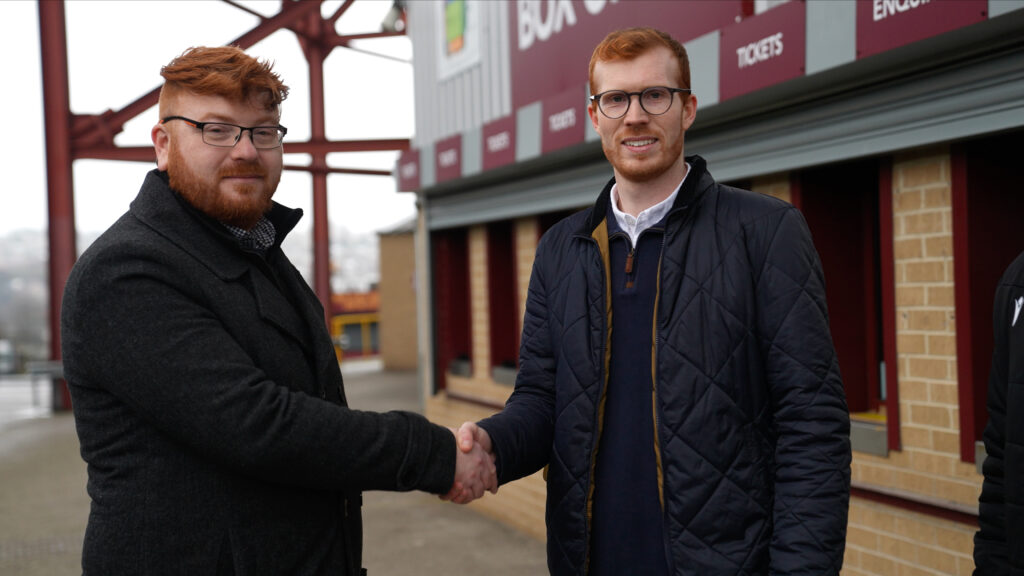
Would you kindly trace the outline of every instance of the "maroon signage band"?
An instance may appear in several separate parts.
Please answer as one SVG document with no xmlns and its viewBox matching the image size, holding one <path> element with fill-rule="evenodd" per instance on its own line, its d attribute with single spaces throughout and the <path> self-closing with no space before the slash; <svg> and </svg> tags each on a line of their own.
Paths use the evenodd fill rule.
<svg viewBox="0 0 1024 576">
<path fill-rule="evenodd" d="M 435 144 L 435 168 L 436 182 L 439 183 L 461 177 L 461 152 L 462 140 L 461 133 L 439 141 Z"/>
<path fill-rule="evenodd" d="M 857 58 L 863 58 L 985 20 L 987 16 L 988 0 L 858 0 L 856 14 Z"/>
<path fill-rule="evenodd" d="M 516 121 L 515 116 L 509 116 L 494 121 L 485 125 L 482 130 L 482 141 L 483 153 L 482 166 L 485 171 L 515 162 L 515 153 L 516 143 L 515 136 Z"/>
<path fill-rule="evenodd" d="M 657 26 L 683 43 L 733 23 L 745 15 L 744 8 L 753 5 L 741 0 L 672 0 L 618 0 L 518 0 L 507 4 L 510 15 L 512 102 L 514 109 L 545 99 L 587 81 L 587 70 L 592 50 L 612 30 L 631 26 Z"/>
<path fill-rule="evenodd" d="M 584 130 L 589 128 L 589 121 L 586 110 L 586 97 L 585 84 L 577 84 L 570 89 L 543 101 L 541 118 L 542 126 L 542 153 L 548 153 L 575 144 L 583 142 L 585 134 Z"/>
<path fill-rule="evenodd" d="M 401 153 L 398 162 L 398 181 L 399 191 L 407 192 L 419 190 L 421 185 L 420 168 L 420 153 L 419 149 L 407 149 Z"/>
<path fill-rule="evenodd" d="M 790 2 L 721 30 L 720 38 L 720 100 L 725 100 L 772 85 L 804 75 L 806 52 L 806 7 L 804 2 Z"/>
</svg>

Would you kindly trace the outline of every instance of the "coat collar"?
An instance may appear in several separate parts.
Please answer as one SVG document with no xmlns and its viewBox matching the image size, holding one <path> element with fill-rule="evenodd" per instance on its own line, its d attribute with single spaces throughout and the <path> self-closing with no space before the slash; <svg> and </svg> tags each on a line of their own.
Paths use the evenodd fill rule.
<svg viewBox="0 0 1024 576">
<path fill-rule="evenodd" d="M 690 165 L 691 172 L 687 175 L 673 205 L 666 218 L 666 223 L 680 210 L 700 200 L 706 190 L 714 184 L 714 180 L 706 169 L 706 163 L 704 159 L 696 154 L 685 158 Z M 611 190 L 615 183 L 616 178 L 612 177 L 605 186 L 599 196 L 588 217 L 584 220 L 583 227 L 576 233 L 585 236 L 590 236 L 607 216 L 608 208 L 610 204 Z"/>
<path fill-rule="evenodd" d="M 166 171 L 153 170 L 148 173 L 136 198 L 131 204 L 130 212 L 145 224 L 190 254 L 223 279 L 237 278 L 247 270 L 248 265 L 244 259 L 238 257 L 241 249 L 236 239 L 218 222 L 193 207 L 169 186 Z M 274 202 L 267 218 L 274 224 L 277 234 L 272 250 L 278 247 L 302 217 L 302 209 L 291 209 Z"/>
</svg>

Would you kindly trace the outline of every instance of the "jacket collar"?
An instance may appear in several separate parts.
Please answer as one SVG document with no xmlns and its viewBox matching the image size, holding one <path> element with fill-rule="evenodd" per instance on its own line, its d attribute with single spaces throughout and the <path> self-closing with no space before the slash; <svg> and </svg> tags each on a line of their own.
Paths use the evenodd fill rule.
<svg viewBox="0 0 1024 576">
<path fill-rule="evenodd" d="M 147 175 L 136 199 L 131 203 L 130 212 L 142 222 L 197 259 L 223 279 L 237 278 L 243 274 L 249 266 L 245 259 L 239 257 L 241 250 L 236 239 L 217 221 L 196 209 L 169 186 L 166 171 L 152 170 Z M 275 226 L 277 235 L 272 249 L 277 248 L 302 217 L 302 209 L 291 209 L 274 202 L 267 217 Z"/>
<path fill-rule="evenodd" d="M 704 193 L 714 182 L 711 176 L 707 171 L 705 160 L 697 154 L 684 158 L 690 165 L 691 172 L 687 175 L 672 207 L 665 219 L 666 223 L 671 220 L 674 214 L 700 200 Z M 611 199 L 611 190 L 615 183 L 615 179 L 613 176 L 604 187 L 590 213 L 583 223 L 583 227 L 576 232 L 581 235 L 590 236 L 602 221 L 606 218 Z"/>
</svg>

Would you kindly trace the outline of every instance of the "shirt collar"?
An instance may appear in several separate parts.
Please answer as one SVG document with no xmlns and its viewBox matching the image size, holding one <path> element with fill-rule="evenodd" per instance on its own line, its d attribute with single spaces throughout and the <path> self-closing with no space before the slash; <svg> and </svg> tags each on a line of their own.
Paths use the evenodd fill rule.
<svg viewBox="0 0 1024 576">
<path fill-rule="evenodd" d="M 264 216 L 249 230 L 224 224 L 225 228 L 239 241 L 239 245 L 243 248 L 252 249 L 257 251 L 263 253 L 273 245 L 276 239 L 276 229 L 272 222 Z"/>
<path fill-rule="evenodd" d="M 687 169 L 686 173 L 673 192 L 663 201 L 640 212 L 636 218 L 620 210 L 618 206 L 618 199 L 617 184 L 613 185 L 610 195 L 611 207 L 616 221 L 620 228 L 629 235 L 633 246 L 636 246 L 638 237 L 643 231 L 657 223 L 669 212 L 682 186 L 691 170 L 690 164 L 686 163 Z"/>
</svg>

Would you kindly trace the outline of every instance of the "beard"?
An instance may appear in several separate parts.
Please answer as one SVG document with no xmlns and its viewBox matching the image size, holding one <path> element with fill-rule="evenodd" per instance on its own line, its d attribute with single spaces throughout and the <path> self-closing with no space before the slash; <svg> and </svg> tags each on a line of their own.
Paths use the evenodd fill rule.
<svg viewBox="0 0 1024 576">
<path fill-rule="evenodd" d="M 664 135 L 658 138 L 662 148 L 654 157 L 647 155 L 630 157 L 626 152 L 621 149 L 621 140 L 613 140 L 609 142 L 602 139 L 602 147 L 606 157 L 621 178 L 634 182 L 648 182 L 657 178 L 664 174 L 676 164 L 682 156 L 684 140 L 681 134 L 675 139 L 667 142 Z"/>
<path fill-rule="evenodd" d="M 176 191 L 192 206 L 207 215 L 225 224 L 247 230 L 251 229 L 272 208 L 272 199 L 280 177 L 272 182 L 266 168 L 258 162 L 238 162 L 221 168 L 213 178 L 204 178 L 191 169 L 178 147 L 171 145 L 169 152 L 167 169 L 170 187 Z M 233 194 L 222 194 L 219 189 L 219 183 L 223 178 L 238 175 L 257 175 L 263 179 L 264 192 L 259 192 L 257 187 L 251 184 L 236 184 Z"/>
</svg>

